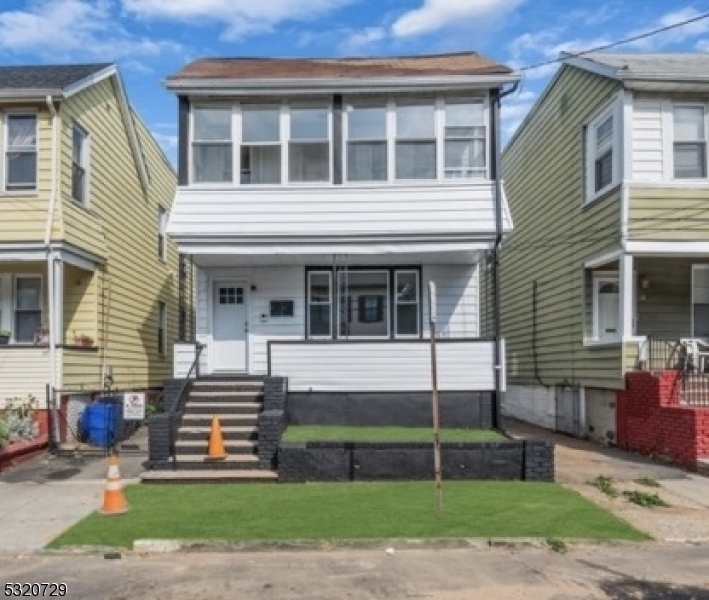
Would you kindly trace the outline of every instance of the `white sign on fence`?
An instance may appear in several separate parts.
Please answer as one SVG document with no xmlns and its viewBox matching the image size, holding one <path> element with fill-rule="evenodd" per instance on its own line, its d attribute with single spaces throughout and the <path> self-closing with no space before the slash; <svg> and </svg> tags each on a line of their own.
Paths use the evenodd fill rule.
<svg viewBox="0 0 709 600">
<path fill-rule="evenodd" d="M 145 416 L 145 393 L 129 393 L 124 393 L 123 404 L 123 416 L 125 420 L 144 420 Z"/>
</svg>

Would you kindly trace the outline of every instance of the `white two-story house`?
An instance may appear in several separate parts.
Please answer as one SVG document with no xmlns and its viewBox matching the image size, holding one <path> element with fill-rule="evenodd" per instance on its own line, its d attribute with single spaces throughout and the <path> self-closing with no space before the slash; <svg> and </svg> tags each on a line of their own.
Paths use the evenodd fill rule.
<svg viewBox="0 0 709 600">
<path fill-rule="evenodd" d="M 499 96 L 519 77 L 509 69 L 473 52 L 446 55 L 347 59 L 283 59 L 235 58 L 199 59 L 167 79 L 166 87 L 177 95 L 179 106 L 179 185 L 167 231 L 198 268 L 197 341 L 205 345 L 200 358 L 200 375 L 239 374 L 285 376 L 291 392 L 411 392 L 431 390 L 429 281 L 436 284 L 439 385 L 443 392 L 491 391 L 505 384 L 503 364 L 494 369 L 495 340 L 480 338 L 479 271 L 483 252 L 493 249 L 511 225 L 498 174 Z M 184 376 L 193 360 L 195 348 L 182 344 L 176 353 L 175 376 Z"/>
</svg>

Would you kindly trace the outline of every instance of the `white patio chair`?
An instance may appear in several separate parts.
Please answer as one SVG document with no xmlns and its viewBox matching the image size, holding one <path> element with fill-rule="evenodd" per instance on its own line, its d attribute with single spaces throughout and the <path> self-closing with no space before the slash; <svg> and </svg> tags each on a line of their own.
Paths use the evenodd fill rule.
<svg viewBox="0 0 709 600">
<path fill-rule="evenodd" d="M 709 343 L 708 341 L 696 338 L 685 338 L 680 341 L 686 347 L 687 355 L 692 357 L 692 364 L 697 370 L 697 372 L 704 372 L 706 363 L 705 360 L 709 355 Z"/>
</svg>

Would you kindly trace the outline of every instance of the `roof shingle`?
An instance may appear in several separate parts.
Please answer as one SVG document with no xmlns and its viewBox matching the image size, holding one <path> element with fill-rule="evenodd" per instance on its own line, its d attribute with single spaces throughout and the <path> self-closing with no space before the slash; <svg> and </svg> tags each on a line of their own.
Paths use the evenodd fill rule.
<svg viewBox="0 0 709 600">
<path fill-rule="evenodd" d="M 96 63 L 94 64 L 55 65 L 13 66 L 0 66 L 0 90 L 61 90 L 111 66 L 111 63 Z"/>
</svg>

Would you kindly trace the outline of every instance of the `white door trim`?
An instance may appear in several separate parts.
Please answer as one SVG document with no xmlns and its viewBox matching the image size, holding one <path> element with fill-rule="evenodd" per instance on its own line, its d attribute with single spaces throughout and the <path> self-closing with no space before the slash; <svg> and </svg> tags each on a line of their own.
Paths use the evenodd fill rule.
<svg viewBox="0 0 709 600">
<path fill-rule="evenodd" d="M 214 332 L 214 289 L 217 282 L 233 283 L 237 286 L 244 288 L 245 331 L 245 367 L 243 372 L 247 374 L 250 373 L 251 359 L 250 360 L 249 323 L 249 295 L 250 287 L 249 280 L 241 277 L 210 275 L 207 282 L 208 287 L 207 292 L 208 326 L 209 324 L 209 345 L 213 348 L 208 353 L 208 370 L 210 374 L 215 374 Z"/>
</svg>

